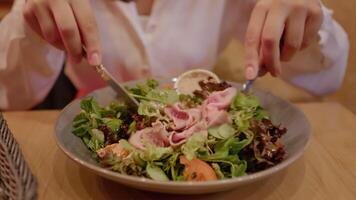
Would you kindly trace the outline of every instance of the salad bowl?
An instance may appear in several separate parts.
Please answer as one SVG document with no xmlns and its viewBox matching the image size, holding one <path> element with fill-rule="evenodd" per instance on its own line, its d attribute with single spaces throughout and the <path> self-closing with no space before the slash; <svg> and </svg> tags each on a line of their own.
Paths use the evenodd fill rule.
<svg viewBox="0 0 356 200">
<path fill-rule="evenodd" d="M 282 138 L 283 143 L 287 152 L 285 159 L 280 163 L 274 166 L 259 172 L 249 174 L 239 177 L 221 180 L 200 182 L 184 181 L 158 181 L 145 178 L 121 174 L 102 167 L 93 159 L 92 154 L 84 144 L 80 138 L 72 134 L 72 123 L 73 119 L 80 111 L 80 98 L 74 101 L 63 109 L 58 118 L 55 127 L 55 135 L 57 143 L 61 150 L 71 159 L 83 167 L 89 169 L 91 172 L 124 185 L 138 189 L 163 193 L 186 194 L 200 194 L 224 191 L 233 189 L 239 186 L 253 183 L 266 178 L 284 169 L 301 157 L 309 141 L 311 133 L 311 129 L 308 121 L 305 116 L 297 107 L 286 101 L 267 92 L 256 90 L 252 90 L 253 94 L 260 100 L 261 104 L 270 114 L 271 120 L 276 124 L 281 124 L 289 130 Z M 93 97 L 100 105 L 108 105 L 116 99 L 116 94 L 111 88 L 104 88 L 95 91 L 88 95 Z M 234 87 L 241 90 L 242 86 L 236 83 L 229 83 Z M 172 80 L 160 80 L 160 84 L 170 84 Z M 127 86 L 133 86 L 137 82 L 129 82 Z"/>
</svg>

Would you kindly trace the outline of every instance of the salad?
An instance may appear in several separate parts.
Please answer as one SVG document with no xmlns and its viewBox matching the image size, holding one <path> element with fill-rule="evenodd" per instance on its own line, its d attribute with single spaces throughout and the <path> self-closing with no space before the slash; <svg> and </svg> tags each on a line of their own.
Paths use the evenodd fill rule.
<svg viewBox="0 0 356 200">
<path fill-rule="evenodd" d="M 93 152 L 93 157 L 104 167 L 122 174 L 144 177 L 160 181 L 204 181 L 233 178 L 260 171 L 280 163 L 286 154 L 281 138 L 288 130 L 272 123 L 267 111 L 260 104 L 256 96 L 242 93 L 226 82 L 209 78 L 199 81 L 200 89 L 194 91 L 190 94 L 181 94 L 172 88 L 160 85 L 157 80 L 148 80 L 127 90 L 140 102 L 137 110 L 132 110 L 122 103 L 114 102 L 105 107 L 101 106 L 91 97 L 84 98 L 81 102 L 81 112 L 74 118 L 72 131 L 76 136 L 80 137 L 89 150 Z"/>
</svg>

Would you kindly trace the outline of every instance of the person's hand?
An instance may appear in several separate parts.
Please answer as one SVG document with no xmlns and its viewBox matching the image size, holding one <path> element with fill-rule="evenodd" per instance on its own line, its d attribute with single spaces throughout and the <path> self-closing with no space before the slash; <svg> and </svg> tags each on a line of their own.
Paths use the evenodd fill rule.
<svg viewBox="0 0 356 200">
<path fill-rule="evenodd" d="M 85 45 L 87 52 L 87 59 L 91 65 L 99 65 L 101 62 L 101 51 L 98 30 L 91 6 L 89 0 L 27 0 L 23 10 L 23 14 L 26 21 L 32 29 L 36 32 L 45 40 L 54 46 L 67 52 L 67 54 L 70 61 L 74 63 L 79 63 L 82 59 L 82 49 Z"/>
<path fill-rule="evenodd" d="M 315 39 L 322 23 L 322 15 L 321 6 L 319 0 L 258 0 L 252 12 L 246 33 L 245 42 L 246 55 L 245 60 L 245 77 L 250 80 L 256 78 L 260 73 L 270 72 L 273 76 L 277 76 L 281 74 L 281 61 L 290 61 L 297 51 L 301 50 L 309 46 L 311 42 Z"/>
</svg>

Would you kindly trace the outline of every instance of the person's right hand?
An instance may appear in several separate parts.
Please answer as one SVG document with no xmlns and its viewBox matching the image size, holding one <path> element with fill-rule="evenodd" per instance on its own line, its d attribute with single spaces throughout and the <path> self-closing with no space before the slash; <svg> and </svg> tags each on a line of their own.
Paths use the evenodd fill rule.
<svg viewBox="0 0 356 200">
<path fill-rule="evenodd" d="M 97 26 L 89 0 L 27 0 L 23 12 L 24 17 L 29 26 L 45 40 L 54 46 L 65 51 L 66 52 L 70 62 L 78 63 L 82 60 L 83 46 L 86 47 L 88 63 L 92 65 L 99 65 L 101 62 L 101 51 L 98 30 Z"/>
</svg>

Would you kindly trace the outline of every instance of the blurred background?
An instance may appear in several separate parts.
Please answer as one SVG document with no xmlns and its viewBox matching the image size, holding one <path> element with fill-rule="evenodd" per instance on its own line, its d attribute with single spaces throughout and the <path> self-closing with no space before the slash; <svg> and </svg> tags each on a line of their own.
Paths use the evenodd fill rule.
<svg viewBox="0 0 356 200">
<path fill-rule="evenodd" d="M 315 97 L 300 89 L 285 83 L 281 80 L 267 76 L 257 81 L 255 86 L 269 91 L 277 95 L 294 102 L 327 101 L 336 101 L 341 103 L 351 110 L 356 114 L 356 56 L 354 56 L 356 53 L 356 14 L 355 10 L 356 4 L 356 0 L 323 0 L 324 4 L 334 11 L 334 17 L 344 28 L 349 35 L 350 43 L 350 53 L 347 72 L 342 87 L 335 93 L 322 98 Z M 237 41 L 232 41 L 228 47 L 221 56 L 215 68 L 215 72 L 224 79 L 240 82 L 244 81 L 243 76 L 243 63 L 244 51 L 242 45 Z M 0 20 L 11 8 L 12 0 L 0 0 Z"/>
</svg>

